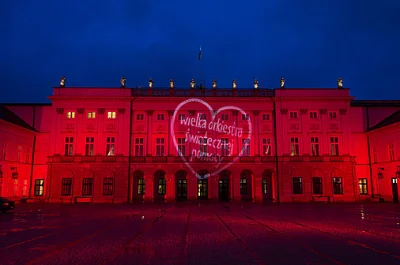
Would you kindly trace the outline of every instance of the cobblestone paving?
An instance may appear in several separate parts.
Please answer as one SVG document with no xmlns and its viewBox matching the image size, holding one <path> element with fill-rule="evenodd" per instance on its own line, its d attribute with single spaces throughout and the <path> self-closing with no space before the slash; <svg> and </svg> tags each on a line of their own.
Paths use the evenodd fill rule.
<svg viewBox="0 0 400 265">
<path fill-rule="evenodd" d="M 400 204 L 298 204 L 260 205 L 249 203 L 178 203 L 174 204 L 119 204 L 113 205 L 91 204 L 66 205 L 46 204 L 32 204 L 18 205 L 17 210 L 0 215 L 0 264 L 195 264 L 333 264 L 400 264 Z"/>
</svg>

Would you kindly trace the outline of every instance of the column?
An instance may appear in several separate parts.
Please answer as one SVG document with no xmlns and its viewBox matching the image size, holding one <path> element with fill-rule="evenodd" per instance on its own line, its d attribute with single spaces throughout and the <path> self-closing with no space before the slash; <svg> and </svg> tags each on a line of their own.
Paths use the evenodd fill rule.
<svg viewBox="0 0 400 265">
<path fill-rule="evenodd" d="M 152 134 L 152 124 L 153 112 L 152 110 L 148 110 L 147 112 L 146 110 L 147 116 L 147 137 L 146 148 L 146 152 L 145 156 L 152 156 L 153 151 L 153 147 Z"/>
</svg>

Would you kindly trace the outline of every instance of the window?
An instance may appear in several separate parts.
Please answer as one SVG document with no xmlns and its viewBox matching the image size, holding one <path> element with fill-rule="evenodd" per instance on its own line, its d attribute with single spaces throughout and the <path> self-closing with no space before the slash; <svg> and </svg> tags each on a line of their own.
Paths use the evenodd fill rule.
<svg viewBox="0 0 400 265">
<path fill-rule="evenodd" d="M 198 197 L 203 199 L 208 198 L 208 179 L 198 179 Z"/>
<path fill-rule="evenodd" d="M 145 193 L 145 180 L 142 178 L 138 178 L 138 195 L 144 195 Z"/>
<path fill-rule="evenodd" d="M 373 158 L 373 163 L 377 163 L 377 152 L 376 148 L 373 148 L 372 152 Z"/>
<path fill-rule="evenodd" d="M 185 114 L 178 114 L 178 120 L 185 120 Z"/>
<path fill-rule="evenodd" d="M 394 146 L 395 145 L 391 144 L 389 146 L 389 159 L 390 161 L 394 161 L 395 159 Z"/>
<path fill-rule="evenodd" d="M 72 192 L 72 178 L 63 178 L 62 181 L 61 196 L 70 196 Z"/>
<path fill-rule="evenodd" d="M 3 142 L 3 149 L 1 150 L 0 157 L 1 160 L 6 160 L 7 148 L 7 142 Z"/>
<path fill-rule="evenodd" d="M 164 138 L 156 138 L 156 156 L 163 156 L 165 155 L 164 150 L 165 149 L 164 142 Z"/>
<path fill-rule="evenodd" d="M 30 163 L 30 153 L 26 153 L 25 156 L 25 163 Z M 29 148 L 28 151 L 30 151 Z"/>
<path fill-rule="evenodd" d="M 242 114 L 242 120 L 250 120 L 249 114 Z"/>
<path fill-rule="evenodd" d="M 86 137 L 86 144 L 85 151 L 85 155 L 89 156 L 93 156 L 94 154 L 94 137 Z"/>
<path fill-rule="evenodd" d="M 262 154 L 265 156 L 271 156 L 272 151 L 271 148 L 271 139 L 269 138 L 263 138 L 262 141 Z"/>
<path fill-rule="evenodd" d="M 106 155 L 109 156 L 114 156 L 115 144 L 115 137 L 106 137 Z"/>
<path fill-rule="evenodd" d="M 166 179 L 164 178 L 159 178 L 158 181 L 158 194 L 161 195 L 165 195 L 166 193 Z"/>
<path fill-rule="evenodd" d="M 82 191 L 82 196 L 90 196 L 92 195 L 93 187 L 93 178 L 83 178 Z"/>
<path fill-rule="evenodd" d="M 136 114 L 136 120 L 144 120 L 144 114 Z"/>
<path fill-rule="evenodd" d="M 207 156 L 207 141 L 208 139 L 205 135 L 204 137 L 200 137 L 199 140 L 199 146 L 200 144 L 199 148 L 200 156 Z"/>
<path fill-rule="evenodd" d="M 200 120 L 206 120 L 206 114 L 199 113 L 201 114 L 199 116 Z"/>
<path fill-rule="evenodd" d="M 317 137 L 311 137 L 311 154 L 314 156 L 318 156 L 320 155 L 319 148 L 319 138 Z"/>
<path fill-rule="evenodd" d="M 291 145 L 290 143 L 290 148 L 291 156 L 298 156 L 299 154 L 299 141 L 298 137 L 293 137 L 290 139 Z"/>
<path fill-rule="evenodd" d="M 270 114 L 262 114 L 262 120 L 267 121 L 265 120 L 270 120 Z"/>
<path fill-rule="evenodd" d="M 107 114 L 107 118 L 110 119 L 115 119 L 116 117 L 116 112 L 108 112 Z"/>
<path fill-rule="evenodd" d="M 333 156 L 338 156 L 339 154 L 339 148 L 338 137 L 330 137 L 330 155 Z"/>
<path fill-rule="evenodd" d="M 313 194 L 323 194 L 322 185 L 322 177 L 313 177 L 312 180 L 313 190 Z"/>
<path fill-rule="evenodd" d="M 75 117 L 75 112 L 67 112 L 67 118 L 70 119 L 74 119 Z"/>
<path fill-rule="evenodd" d="M 94 119 L 96 114 L 95 112 L 88 112 L 87 114 L 87 118 L 90 119 Z"/>
<path fill-rule="evenodd" d="M 187 139 L 183 138 L 178 138 L 178 149 L 183 157 L 184 156 L 186 155 L 186 144 L 185 140 Z"/>
<path fill-rule="evenodd" d="M 333 193 L 336 194 L 343 194 L 343 190 L 342 179 L 341 177 L 334 177 L 333 180 Z"/>
<path fill-rule="evenodd" d="M 240 180 L 240 194 L 243 195 L 247 195 L 248 193 L 247 179 L 246 177 L 242 177 Z"/>
<path fill-rule="evenodd" d="M 264 178 L 262 180 L 262 193 L 263 195 L 268 194 L 268 187 L 267 180 L 268 179 Z"/>
<path fill-rule="evenodd" d="M 302 181 L 302 177 L 293 177 L 293 194 L 303 194 Z"/>
<path fill-rule="evenodd" d="M 290 119 L 297 119 L 298 117 L 298 112 L 290 112 L 289 115 Z"/>
<path fill-rule="evenodd" d="M 310 119 L 315 119 L 313 120 L 318 119 L 317 112 L 314 111 L 309 113 L 310 117 Z"/>
<path fill-rule="evenodd" d="M 335 112 L 329 112 L 329 119 L 337 119 L 337 113 Z"/>
<path fill-rule="evenodd" d="M 221 138 L 221 156 L 228 156 L 230 155 L 229 138 Z"/>
<path fill-rule="evenodd" d="M 64 156 L 72 156 L 73 154 L 73 148 L 74 138 L 72 137 L 65 137 L 64 152 Z"/>
<path fill-rule="evenodd" d="M 22 146 L 18 146 L 17 151 L 17 162 L 21 162 L 22 154 Z"/>
<path fill-rule="evenodd" d="M 368 194 L 367 182 L 367 178 L 360 178 L 359 181 L 359 185 L 360 193 L 361 195 L 365 195 Z"/>
<path fill-rule="evenodd" d="M 104 178 L 103 183 L 103 195 L 112 195 L 113 193 L 113 185 L 114 179 L 112 178 Z"/>
<path fill-rule="evenodd" d="M 250 139 L 242 139 L 242 155 L 245 156 L 250 156 Z"/>
<path fill-rule="evenodd" d="M 221 114 L 221 120 L 226 121 L 228 121 L 229 117 L 228 114 Z"/>
<path fill-rule="evenodd" d="M 136 138 L 135 141 L 135 156 L 144 156 L 144 138 Z"/>
<path fill-rule="evenodd" d="M 44 179 L 36 179 L 35 181 L 34 192 L 34 196 L 42 196 L 44 192 Z"/>
<path fill-rule="evenodd" d="M 164 120 L 164 114 L 157 114 L 157 116 L 156 116 L 158 121 L 160 121 Z"/>
</svg>

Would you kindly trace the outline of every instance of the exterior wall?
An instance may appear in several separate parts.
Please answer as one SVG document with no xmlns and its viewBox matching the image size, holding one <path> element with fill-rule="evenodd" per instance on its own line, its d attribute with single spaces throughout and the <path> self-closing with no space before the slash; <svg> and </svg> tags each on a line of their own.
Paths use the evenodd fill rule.
<svg viewBox="0 0 400 265">
<path fill-rule="evenodd" d="M 201 95 L 199 91 L 179 90 L 163 90 L 112 88 L 54 88 L 51 106 L 10 106 L 11 110 L 39 131 L 35 138 L 33 133 L 27 145 L 35 146 L 34 166 L 32 179 L 45 179 L 45 194 L 40 198 L 50 202 L 72 203 L 78 201 L 104 202 L 149 201 L 160 200 L 173 201 L 177 199 L 178 183 L 185 178 L 187 182 L 187 200 L 198 200 L 198 179 L 184 164 L 172 141 L 171 120 L 177 105 L 188 99 L 199 98 L 211 105 L 214 111 L 227 105 L 241 108 L 249 115 L 252 127 L 252 135 L 250 143 L 250 154 L 233 163 L 233 159 L 241 152 L 241 143 L 236 143 L 230 157 L 224 157 L 220 165 L 190 156 L 197 145 L 187 143 L 185 157 L 196 172 L 206 171 L 211 172 L 217 168 L 232 164 L 217 175 L 209 178 L 207 200 L 218 201 L 221 181 L 227 181 L 229 200 L 297 202 L 325 201 L 344 202 L 369 200 L 376 194 L 381 194 L 387 201 L 392 199 L 388 183 L 382 184 L 385 180 L 377 181 L 377 164 L 370 165 L 371 155 L 368 151 L 382 146 L 379 136 L 396 143 L 396 153 L 400 154 L 399 145 L 394 139 L 398 133 L 393 127 L 366 134 L 367 129 L 400 108 L 383 108 L 350 107 L 352 99 L 347 89 L 281 89 L 252 91 L 213 90 Z M 213 120 L 204 106 L 185 105 L 177 113 L 195 119 L 200 113 L 207 114 L 207 124 Z M 228 123 L 234 123 L 239 127 L 246 128 L 248 121 L 241 118 L 241 113 L 234 109 L 226 109 L 219 114 L 228 114 Z M 93 178 L 93 194 L 84 195 L 83 180 Z M 71 193 L 67 195 L 61 195 L 63 179 L 72 179 Z M 314 177 L 322 178 L 322 194 L 314 194 L 313 182 Z M 158 179 L 166 177 L 166 195 L 158 195 Z M 188 131 L 180 127 L 178 119 L 174 129 L 176 137 L 185 138 Z M 335 194 L 333 178 L 341 178 L 343 194 Z M 108 156 L 106 150 L 107 140 L 114 137 L 114 155 Z M 165 138 L 163 154 L 157 154 L 156 138 Z M 294 194 L 294 178 L 301 178 L 302 194 Z M 86 155 L 86 137 L 93 138 L 93 154 Z M 240 182 L 245 173 L 249 194 L 241 194 Z M 379 161 L 385 164 L 385 172 L 395 172 L 396 162 Z M 112 179 L 112 194 L 104 195 L 104 181 Z M 331 137 L 338 139 L 338 155 L 331 154 Z M 367 179 L 367 194 L 360 194 L 359 179 Z M 138 181 L 142 177 L 145 182 L 145 195 L 138 195 Z M 66 154 L 66 137 L 73 138 L 72 154 Z M 318 155 L 312 153 L 311 141 L 318 137 L 319 151 Z M 299 153 L 292 154 L 291 138 L 298 139 Z M 225 137 L 223 133 L 213 131 L 207 136 L 215 139 Z M 137 139 L 143 139 L 143 152 L 138 154 Z M 18 135 L 8 141 L 14 144 L 24 138 Z M 203 135 L 203 131 L 191 128 L 190 133 Z M 14 196 L 9 192 L 11 184 L 7 182 L 7 196 Z M 5 175 L 9 174 L 7 165 L 2 167 Z M 263 192 L 263 181 L 267 182 L 267 191 Z M 164 119 L 159 120 L 159 114 L 164 114 Z M 270 143 L 266 153 L 266 140 Z M 88 115 L 95 112 L 94 119 Z M 244 139 L 248 135 L 245 128 Z M 2 165 L 9 162 L 1 160 Z M 10 145 L 7 149 L 15 148 Z"/>
<path fill-rule="evenodd" d="M 392 187 L 392 179 L 396 177 L 397 167 L 400 167 L 400 123 L 399 123 L 378 129 L 368 133 L 370 140 L 370 145 L 372 156 L 372 174 L 374 177 L 374 193 L 379 195 L 386 200 L 390 202 L 393 198 Z M 389 145 L 392 144 L 394 148 L 394 159 L 391 159 L 389 153 Z M 378 172 L 382 172 L 384 178 L 380 179 L 378 178 Z M 396 180 L 400 183 L 400 178 Z M 398 188 L 400 186 L 397 182 Z M 374 158 L 375 151 L 376 153 Z"/>
<path fill-rule="evenodd" d="M 35 133 L 34 132 L 4 121 L 0 119 L 0 170 L 2 173 L 0 176 L 0 196 L 7 197 L 21 197 L 29 195 L 30 180 L 32 164 L 31 166 L 33 140 Z M 17 173 L 17 175 L 13 176 L 13 173 Z"/>
</svg>

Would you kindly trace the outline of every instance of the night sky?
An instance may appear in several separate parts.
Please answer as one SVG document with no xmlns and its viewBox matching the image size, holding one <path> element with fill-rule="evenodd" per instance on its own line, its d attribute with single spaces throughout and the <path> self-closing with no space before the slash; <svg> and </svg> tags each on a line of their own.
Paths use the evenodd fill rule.
<svg viewBox="0 0 400 265">
<path fill-rule="evenodd" d="M 254 77 L 258 79 L 261 88 L 278 88 L 280 76 L 285 76 L 287 88 L 323 88 L 336 87 L 337 78 L 342 76 L 344 86 L 351 88 L 351 94 L 358 99 L 400 99 L 400 0 L 266 0 L 234 1 L 204 0 L 200 1 L 170 0 L 94 1 L 14 0 L 0 2 L 0 66 L 1 102 L 47 102 L 47 96 L 52 94 L 52 86 L 58 86 L 61 75 L 67 76 L 67 86 L 118 87 L 122 74 L 126 77 L 128 87 L 146 86 L 149 78 L 153 78 L 155 87 L 168 87 L 169 79 L 173 78 L 177 87 L 189 87 L 190 78 L 200 79 L 200 66 L 197 56 L 200 44 L 202 48 L 202 73 L 209 88 L 214 77 L 218 80 L 218 87 L 231 87 L 231 80 L 236 77 L 238 88 L 251 88 Z"/>
</svg>

